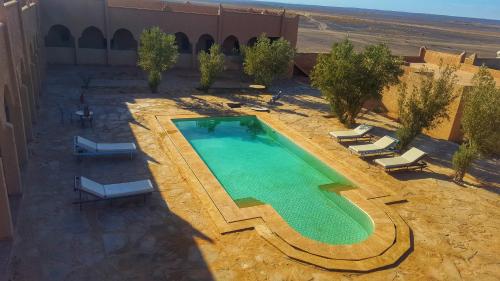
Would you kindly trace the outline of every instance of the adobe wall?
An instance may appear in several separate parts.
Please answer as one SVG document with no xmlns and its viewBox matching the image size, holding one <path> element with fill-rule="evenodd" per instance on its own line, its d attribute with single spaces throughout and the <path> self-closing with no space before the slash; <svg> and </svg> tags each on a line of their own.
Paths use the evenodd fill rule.
<svg viewBox="0 0 500 281">
<path fill-rule="evenodd" d="M 57 64 L 90 64 L 113 65 L 136 65 L 137 54 L 129 50 L 120 50 L 110 47 L 117 31 L 125 29 L 133 35 L 133 40 L 138 41 L 143 30 L 153 26 L 158 26 L 165 32 L 170 34 L 181 33 L 186 35 L 191 46 L 189 58 L 185 52 L 181 54 L 177 67 L 188 68 L 197 67 L 197 46 L 203 35 L 209 35 L 214 42 L 222 45 L 228 36 L 235 36 L 240 46 L 248 43 L 250 39 L 257 37 L 262 33 L 266 33 L 268 37 L 283 37 L 296 47 L 299 16 L 282 13 L 260 13 L 234 9 L 225 9 L 221 6 L 194 4 L 173 3 L 158 1 L 116 0 L 75 0 L 71 1 L 45 0 L 42 4 L 41 15 L 43 23 L 42 32 L 45 38 L 52 26 L 61 25 L 67 28 L 71 34 L 73 47 L 47 46 L 47 62 Z M 107 44 L 106 48 L 96 49 L 83 48 L 79 44 L 79 39 L 86 28 L 92 26 L 97 28 L 105 39 Z M 233 59 L 229 58 L 228 65 L 232 65 Z"/>
<path fill-rule="evenodd" d="M 460 131 L 460 118 L 461 116 L 460 109 L 462 101 L 462 95 L 465 87 L 458 84 L 455 90 L 455 94 L 457 97 L 447 109 L 450 117 L 449 120 L 443 119 L 441 123 L 434 129 L 423 132 L 428 135 L 435 138 L 459 142 L 461 139 L 462 135 Z M 398 119 L 398 101 L 399 85 L 394 85 L 383 91 L 381 105 L 385 111 L 384 114 L 393 119 Z M 419 77 L 421 74 L 414 73 L 414 69 L 405 66 L 403 75 L 401 78 L 401 82 L 407 83 L 408 91 L 412 90 L 414 86 L 418 86 L 420 82 Z"/>
<path fill-rule="evenodd" d="M 32 138 L 31 131 L 36 120 L 38 99 L 45 73 L 43 65 L 44 59 L 40 54 L 38 4 L 34 1 L 11 1 L 7 2 L 0 0 L 0 145 L 0 239 L 10 238 L 13 234 L 11 216 L 9 206 L 9 196 L 21 194 L 22 190 L 20 171 L 22 166 L 28 160 L 27 141 Z"/>
</svg>

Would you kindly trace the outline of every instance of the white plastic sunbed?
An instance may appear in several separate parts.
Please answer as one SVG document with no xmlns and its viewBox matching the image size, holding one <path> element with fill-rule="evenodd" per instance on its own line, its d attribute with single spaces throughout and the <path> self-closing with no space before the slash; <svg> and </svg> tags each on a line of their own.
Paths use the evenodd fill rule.
<svg viewBox="0 0 500 281">
<path fill-rule="evenodd" d="M 124 155 L 129 155 L 131 159 L 137 150 L 135 143 L 97 143 L 87 139 L 79 136 L 74 136 L 74 155 L 81 157 L 83 156 L 94 157 L 101 156 Z"/>
<path fill-rule="evenodd" d="M 356 154 L 362 157 L 380 155 L 386 154 L 390 154 L 394 153 L 393 147 L 398 143 L 398 140 L 389 136 L 384 136 L 372 144 L 357 145 L 349 146 L 348 148 L 351 152 Z"/>
<path fill-rule="evenodd" d="M 400 156 L 396 157 L 376 159 L 374 162 L 379 165 L 383 167 L 386 171 L 390 171 L 403 169 L 407 170 L 414 169 L 418 169 L 422 170 L 427 167 L 427 163 L 419 160 L 423 159 L 426 155 L 426 153 L 416 148 L 412 148 Z"/>
<path fill-rule="evenodd" d="M 337 131 L 333 131 L 328 134 L 339 142 L 348 140 L 353 141 L 360 139 L 364 139 L 367 138 L 367 134 L 373 127 L 369 125 L 363 125 L 365 124 L 361 125 L 352 130 Z"/>
<path fill-rule="evenodd" d="M 145 180 L 130 182 L 114 184 L 103 185 L 82 176 L 83 177 L 75 177 L 74 186 L 74 190 L 79 192 L 79 200 L 74 203 L 80 204 L 80 208 L 83 203 L 86 203 L 104 200 L 108 200 L 136 196 L 144 196 L 144 201 L 146 195 L 152 193 L 154 190 L 153 186 L 150 180 Z M 83 194 L 92 195 L 98 199 L 93 200 L 83 200 L 82 197 Z"/>
</svg>

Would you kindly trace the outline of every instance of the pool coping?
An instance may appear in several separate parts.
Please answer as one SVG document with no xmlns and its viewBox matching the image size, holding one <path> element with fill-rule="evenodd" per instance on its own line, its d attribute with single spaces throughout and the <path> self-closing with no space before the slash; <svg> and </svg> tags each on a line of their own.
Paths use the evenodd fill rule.
<svg viewBox="0 0 500 281">
<path fill-rule="evenodd" d="M 385 205 L 382 199 L 370 199 L 369 184 L 371 180 L 354 174 L 346 166 L 334 161 L 331 154 L 265 113 L 260 113 L 241 111 L 241 114 L 210 115 L 196 114 L 170 115 L 155 115 L 155 120 L 161 133 L 161 141 L 165 146 L 166 152 L 175 159 L 183 175 L 197 193 L 205 199 L 204 205 L 221 233 L 226 233 L 249 229 L 254 229 L 266 240 L 285 254 L 292 258 L 328 269 L 354 271 L 370 271 L 386 267 L 395 264 L 411 250 L 411 230 L 398 214 Z M 332 245 L 312 240 L 303 236 L 288 225 L 270 205 L 261 205 L 243 208 L 238 207 L 175 125 L 171 119 L 229 116 L 256 116 L 272 128 L 344 176 L 358 186 L 358 189 L 343 191 L 339 193 L 370 216 L 374 224 L 374 232 L 369 238 L 359 243 L 348 245 Z"/>
</svg>

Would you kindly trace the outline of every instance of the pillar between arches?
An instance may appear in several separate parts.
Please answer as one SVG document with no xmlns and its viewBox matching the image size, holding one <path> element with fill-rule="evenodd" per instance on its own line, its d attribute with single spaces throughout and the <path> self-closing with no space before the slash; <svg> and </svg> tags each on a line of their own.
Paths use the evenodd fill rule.
<svg viewBox="0 0 500 281">
<path fill-rule="evenodd" d="M 12 238 L 13 234 L 13 228 L 11 215 L 8 195 L 6 185 L 6 181 L 4 176 L 3 169 L 2 159 L 0 156 L 0 240 L 4 240 Z"/>
<path fill-rule="evenodd" d="M 9 123 L 5 123 L 2 129 L 0 143 L 2 150 L 2 158 L 4 162 L 3 167 L 3 176 L 5 179 L 5 183 L 8 195 L 16 195 L 22 193 L 19 161 L 17 153 L 16 138 L 15 138 L 13 125 Z"/>
</svg>

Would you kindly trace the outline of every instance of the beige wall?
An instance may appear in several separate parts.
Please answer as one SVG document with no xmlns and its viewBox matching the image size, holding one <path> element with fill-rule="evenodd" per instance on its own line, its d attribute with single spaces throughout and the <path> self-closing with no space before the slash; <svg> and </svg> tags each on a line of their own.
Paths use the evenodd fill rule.
<svg viewBox="0 0 500 281">
<path fill-rule="evenodd" d="M 176 67 L 190 68 L 196 66 L 197 57 L 196 46 L 201 36 L 208 33 L 216 43 L 222 44 L 227 37 L 235 35 L 240 45 L 246 45 L 250 39 L 264 33 L 271 37 L 283 37 L 291 42 L 294 47 L 297 41 L 298 21 L 298 16 L 279 13 L 261 13 L 230 9 L 226 10 L 222 7 L 193 4 L 169 3 L 156 1 L 114 0 L 74 0 L 70 1 L 50 0 L 44 0 L 41 6 L 42 28 L 44 38 L 53 25 L 62 25 L 68 28 L 74 38 L 75 48 L 64 48 L 68 50 L 50 47 L 46 48 L 48 62 L 60 64 L 97 64 L 120 65 L 136 65 L 136 58 L 129 51 L 111 50 L 110 43 L 116 31 L 120 29 L 125 29 L 131 32 L 135 40 L 139 41 L 141 32 L 146 28 L 153 26 L 159 26 L 164 32 L 173 34 L 179 32 L 186 34 L 192 47 L 192 52 L 189 59 L 183 54 Z M 83 31 L 89 26 L 93 26 L 99 29 L 107 40 L 108 47 L 105 52 L 79 48 L 78 41 Z"/>
<path fill-rule="evenodd" d="M 5 2 L 0 0 L 0 145 L 0 239 L 12 237 L 12 221 L 8 202 L 9 195 L 22 194 L 22 186 L 20 174 L 21 167 L 28 160 L 27 142 L 31 137 L 32 126 L 36 119 L 38 101 L 44 75 L 44 58 L 39 49 L 40 45 L 39 16 L 38 5 L 34 1 L 30 3 L 13 1 Z"/>
</svg>

